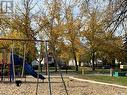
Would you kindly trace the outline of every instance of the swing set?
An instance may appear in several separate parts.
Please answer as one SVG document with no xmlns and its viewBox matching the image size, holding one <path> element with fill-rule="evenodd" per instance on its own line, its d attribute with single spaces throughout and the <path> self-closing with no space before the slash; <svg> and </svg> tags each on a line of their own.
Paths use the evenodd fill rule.
<svg viewBox="0 0 127 95">
<path fill-rule="evenodd" d="M 32 67 L 28 64 L 27 65 L 26 58 L 26 54 L 25 56 L 26 49 L 26 45 L 24 44 L 23 58 L 21 58 L 17 55 L 14 52 L 14 41 L 23 42 L 34 42 L 42 44 L 43 43 L 45 47 L 45 55 L 47 60 L 46 61 L 46 70 L 48 77 L 49 94 L 50 95 L 52 95 L 51 81 L 50 74 L 49 66 L 48 57 L 48 41 L 38 40 L 24 39 L 20 39 L 4 38 L 0 38 L 0 41 L 12 41 L 13 46 L 11 48 L 11 52 L 9 53 L 7 53 L 6 49 L 2 49 L 2 53 L 0 55 L 1 60 L 0 64 L 1 74 L 1 81 L 5 80 L 4 79 L 5 71 L 8 72 L 8 80 L 9 78 L 11 83 L 12 81 L 16 83 L 17 86 L 20 86 L 22 82 L 22 80 L 18 80 L 14 79 L 16 78 L 15 66 L 17 62 L 19 65 L 20 61 L 22 66 L 21 78 L 25 77 L 24 76 L 24 73 L 27 72 L 33 76 L 33 77 L 37 78 L 37 82 L 35 83 L 37 83 L 36 88 L 36 95 L 38 95 L 39 79 L 40 79 L 44 80 L 45 78 L 45 77 L 41 75 L 41 70 L 40 66 L 41 60 L 41 47 L 40 49 L 39 60 L 38 69 L 38 73 L 35 72 Z M 63 78 L 62 72 L 61 71 L 59 66 L 59 71 L 62 81 L 66 94 L 67 95 L 68 95 L 68 93 L 65 82 Z"/>
</svg>

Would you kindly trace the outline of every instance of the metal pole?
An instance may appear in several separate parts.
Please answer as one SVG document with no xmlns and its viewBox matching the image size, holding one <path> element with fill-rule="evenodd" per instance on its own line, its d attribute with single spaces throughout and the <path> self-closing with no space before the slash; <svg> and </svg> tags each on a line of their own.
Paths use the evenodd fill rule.
<svg viewBox="0 0 127 95">
<path fill-rule="evenodd" d="M 50 74 L 49 66 L 48 57 L 48 46 L 47 48 L 48 45 L 46 41 L 45 42 L 45 46 L 46 58 L 47 67 L 48 75 L 48 79 L 49 91 L 49 95 L 52 95 L 51 87 Z"/>
<path fill-rule="evenodd" d="M 24 47 L 24 51 L 23 54 L 24 52 L 23 57 L 24 55 L 23 60 L 23 65 L 21 78 L 23 78 L 24 74 L 24 69 L 25 63 L 25 59 L 26 55 L 25 57 L 26 48 L 26 44 L 24 44 L 23 49 Z"/>
<path fill-rule="evenodd" d="M 15 79 L 15 71 L 14 58 L 14 42 L 12 40 L 12 45 L 13 43 L 12 48 L 12 57 L 11 55 L 12 61 L 13 73 L 14 81 Z"/>
<path fill-rule="evenodd" d="M 5 65 L 4 60 L 4 53 L 5 53 L 3 48 L 2 53 L 2 64 L 1 77 L 2 82 L 4 79 L 4 70 L 5 68 L 4 63 Z"/>
<path fill-rule="evenodd" d="M 56 63 L 58 66 L 59 71 L 62 81 L 66 94 L 67 95 L 69 95 L 67 89 L 66 84 L 64 80 L 62 72 L 59 64 L 58 63 L 58 59 L 59 59 L 61 58 L 56 58 L 56 53 L 53 54 L 53 55 L 56 61 Z M 59 61 L 60 63 L 60 60 Z"/>
<path fill-rule="evenodd" d="M 63 78 L 63 75 L 59 66 L 60 77 L 61 75 L 62 83 L 63 83 L 66 94 L 67 95 L 69 95 L 67 89 L 66 84 Z"/>
<path fill-rule="evenodd" d="M 42 50 L 41 52 L 42 48 L 41 46 L 40 49 L 39 60 L 38 69 L 37 80 L 36 93 L 36 95 L 38 95 L 38 91 L 39 83 L 39 75 L 41 72 L 40 66 L 41 62 L 41 54 Z M 41 45 L 41 44 L 40 43 L 40 45 Z"/>
<path fill-rule="evenodd" d="M 66 84 L 64 80 L 62 72 L 60 67 L 58 63 L 58 60 L 56 58 L 57 62 L 56 60 L 58 66 L 60 75 L 62 80 L 62 84 L 63 83 L 66 94 L 67 95 L 69 95 L 67 89 Z M 60 61 L 59 60 L 59 62 L 60 62 Z"/>
<path fill-rule="evenodd" d="M 38 95 L 38 91 L 39 81 L 39 72 L 37 75 L 37 80 L 36 91 L 36 95 Z M 39 67 L 39 66 L 38 65 L 38 67 Z"/>
</svg>

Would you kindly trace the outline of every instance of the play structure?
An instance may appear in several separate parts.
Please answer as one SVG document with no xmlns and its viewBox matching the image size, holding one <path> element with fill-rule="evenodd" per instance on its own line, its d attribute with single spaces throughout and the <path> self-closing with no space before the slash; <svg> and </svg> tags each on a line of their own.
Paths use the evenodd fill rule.
<svg viewBox="0 0 127 95">
<path fill-rule="evenodd" d="M 1 61 L 0 60 L 0 65 L 1 73 L 0 71 L 1 75 L 0 73 L 1 77 L 1 81 L 3 81 L 5 76 L 8 76 L 8 80 L 9 78 L 11 83 L 11 81 L 14 81 L 14 77 L 15 77 L 14 73 L 17 75 L 17 77 L 21 76 L 21 71 L 16 71 L 14 72 L 15 66 L 16 67 L 18 67 L 19 65 L 20 69 L 23 65 L 23 58 L 21 56 L 14 54 L 11 52 L 12 53 L 7 53 L 6 49 L 2 49 L 2 53 L 0 53 L 0 57 Z M 34 70 L 31 65 L 29 65 L 25 60 L 24 69 L 24 73 L 31 75 L 36 78 L 37 78 L 38 75 Z M 40 74 L 39 73 L 39 78 L 43 80 L 46 78 L 44 77 Z M 14 64 L 14 69 L 13 66 L 13 62 Z"/>
<path fill-rule="evenodd" d="M 50 74 L 48 57 L 48 42 L 46 39 L 45 41 L 41 40 L 22 39 L 5 38 L 0 38 L 0 41 L 7 41 L 12 42 L 10 48 L 6 47 L 10 50 L 8 50 L 2 47 L 2 50 L 0 54 L 0 58 L 1 60 L 0 65 L 0 69 L 1 73 L 0 71 L 1 81 L 3 81 L 7 75 L 8 77 L 9 81 L 10 79 L 10 84 L 13 80 L 15 82 L 17 86 L 21 86 L 20 85 L 22 82 L 22 80 L 16 80 L 16 78 L 17 76 L 22 78 L 27 74 L 31 75 L 35 78 L 37 78 L 36 85 L 36 94 L 34 95 L 38 95 L 39 79 L 43 80 L 46 78 L 42 75 L 41 74 L 40 66 L 38 63 L 38 72 L 35 72 L 31 65 L 28 62 L 27 64 L 26 57 L 26 49 L 27 45 L 26 43 L 30 42 L 31 43 L 35 43 L 33 44 L 38 45 L 37 48 L 38 46 L 40 50 L 38 50 L 38 57 L 36 58 L 39 58 L 39 62 L 42 62 L 40 61 L 42 56 L 41 54 L 43 49 L 45 53 L 44 54 L 46 55 L 44 55 L 46 59 L 45 70 L 46 68 L 47 77 L 48 81 L 49 95 L 52 95 L 51 81 Z M 23 55 L 22 57 L 15 53 L 14 54 L 14 50 L 15 44 L 13 44 L 17 42 L 19 42 L 19 43 L 23 42 L 24 44 L 22 44 L 24 49 L 23 50 Z M 63 77 L 62 72 L 60 68 L 58 64 L 58 62 L 55 63 L 58 65 L 58 67 L 60 75 L 63 85 L 66 95 L 68 95 L 68 93 L 65 82 Z M 44 46 L 44 48 L 41 47 L 42 43 Z M 19 66 L 20 70 L 16 70 Z"/>
</svg>

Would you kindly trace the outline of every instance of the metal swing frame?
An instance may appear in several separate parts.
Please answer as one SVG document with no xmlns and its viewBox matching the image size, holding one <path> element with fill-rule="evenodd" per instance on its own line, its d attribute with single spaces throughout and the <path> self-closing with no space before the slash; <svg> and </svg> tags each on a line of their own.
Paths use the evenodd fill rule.
<svg viewBox="0 0 127 95">
<path fill-rule="evenodd" d="M 0 40 L 3 40 L 4 41 L 6 40 L 6 41 L 12 41 L 13 42 L 13 41 L 23 41 L 23 42 L 27 42 L 28 41 L 28 42 L 42 42 L 45 43 L 46 60 L 47 59 L 47 70 L 48 70 L 48 86 L 49 86 L 49 95 L 52 95 L 52 89 L 51 89 L 51 81 L 50 81 L 50 70 L 49 70 L 49 66 L 48 66 L 48 49 L 47 48 L 48 45 L 47 45 L 48 40 L 43 41 L 43 40 L 31 40 L 31 39 L 12 39 L 12 38 L 0 38 Z M 61 76 L 62 82 L 64 86 L 64 89 L 65 89 L 66 95 L 70 95 L 68 93 L 64 79 L 63 79 L 63 76 L 60 67 L 59 67 L 60 76 Z M 37 78 L 36 95 L 38 95 L 39 73 Z M 12 56 L 13 57 L 13 67 L 14 67 L 14 56 Z M 24 71 L 22 72 L 22 75 Z M 12 48 L 13 51 L 13 48 Z M 40 59 L 39 62 L 40 62 Z M 39 66 L 40 69 L 40 66 Z M 24 63 L 25 64 L 25 62 Z M 57 63 L 58 64 L 58 63 Z M 58 65 L 59 66 L 59 65 Z M 14 70 L 14 69 L 13 70 Z"/>
</svg>

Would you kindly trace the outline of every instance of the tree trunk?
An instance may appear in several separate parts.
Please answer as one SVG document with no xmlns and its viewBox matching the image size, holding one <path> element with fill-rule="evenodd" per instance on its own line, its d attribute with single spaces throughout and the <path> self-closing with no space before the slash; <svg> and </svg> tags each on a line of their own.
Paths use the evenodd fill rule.
<svg viewBox="0 0 127 95">
<path fill-rule="evenodd" d="M 76 54 L 74 50 L 74 47 L 73 50 L 73 54 L 75 62 L 76 70 L 77 72 L 78 70 L 78 66 L 77 61 Z"/>
<path fill-rule="evenodd" d="M 50 43 L 50 48 L 52 52 L 52 56 L 54 60 L 54 61 L 55 72 L 59 71 L 57 70 L 58 60 L 57 54 L 55 46 L 56 45 L 52 42 L 55 42 L 53 41 L 51 42 Z M 52 30 L 51 29 L 51 31 L 52 31 Z"/>
<path fill-rule="evenodd" d="M 92 56 L 92 71 L 95 71 L 95 63 L 94 65 L 95 59 L 95 53 L 93 49 Z"/>
<path fill-rule="evenodd" d="M 78 67 L 76 55 L 74 53 L 74 58 L 76 67 L 76 71 L 78 71 Z"/>
<path fill-rule="evenodd" d="M 57 66 L 58 62 L 56 58 L 55 57 L 54 64 L 55 68 L 55 72 L 57 72 Z"/>
</svg>

